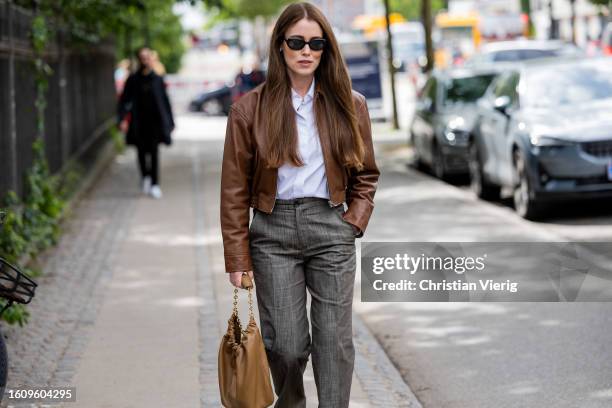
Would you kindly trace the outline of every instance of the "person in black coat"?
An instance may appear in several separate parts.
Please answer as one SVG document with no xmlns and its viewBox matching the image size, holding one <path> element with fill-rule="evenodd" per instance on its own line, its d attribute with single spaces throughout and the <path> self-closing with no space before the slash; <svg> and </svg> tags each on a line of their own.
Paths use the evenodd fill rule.
<svg viewBox="0 0 612 408">
<path fill-rule="evenodd" d="M 118 104 L 118 121 L 119 127 L 126 135 L 126 144 L 133 145 L 137 148 L 142 187 L 144 192 L 156 198 L 161 198 L 161 190 L 159 186 L 159 144 L 163 143 L 168 146 L 172 144 L 171 134 L 175 126 L 171 106 L 166 92 L 163 78 L 155 73 L 153 67 L 153 60 L 150 49 L 142 46 L 137 53 L 139 67 L 137 71 L 129 76 L 126 82 Z"/>
</svg>

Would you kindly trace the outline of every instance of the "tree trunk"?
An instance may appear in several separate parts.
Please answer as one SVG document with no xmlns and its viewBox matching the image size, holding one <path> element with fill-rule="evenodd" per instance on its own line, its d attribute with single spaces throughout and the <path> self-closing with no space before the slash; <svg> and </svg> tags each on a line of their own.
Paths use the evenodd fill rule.
<svg viewBox="0 0 612 408">
<path fill-rule="evenodd" d="M 572 41 L 575 45 L 577 43 L 576 32 L 576 15 L 575 0 L 570 0 L 571 14 L 571 23 L 572 37 Z"/>
<path fill-rule="evenodd" d="M 421 5 L 421 17 L 425 32 L 425 39 L 426 51 L 427 63 L 425 69 L 426 72 L 430 72 L 434 67 L 434 53 L 432 37 L 432 19 L 431 4 L 431 0 L 422 0 Z"/>
<path fill-rule="evenodd" d="M 548 6 L 550 23 L 549 34 L 548 38 L 552 40 L 553 39 L 558 39 L 559 37 L 559 33 L 558 22 L 554 17 L 553 0 L 549 0 Z"/>
<path fill-rule="evenodd" d="M 385 14 L 386 23 L 387 39 L 386 43 L 388 59 L 388 63 L 391 87 L 392 103 L 392 123 L 395 130 L 399 129 L 397 111 L 395 79 L 395 68 L 393 64 L 393 57 L 392 36 L 390 28 L 389 7 L 389 0 L 384 0 Z"/>
</svg>

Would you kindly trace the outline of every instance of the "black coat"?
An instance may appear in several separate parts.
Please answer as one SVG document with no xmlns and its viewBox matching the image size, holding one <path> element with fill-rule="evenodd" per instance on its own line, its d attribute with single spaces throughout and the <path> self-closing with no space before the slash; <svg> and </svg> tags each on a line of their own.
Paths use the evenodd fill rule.
<svg viewBox="0 0 612 408">
<path fill-rule="evenodd" d="M 118 106 L 118 122 L 122 121 L 128 113 L 131 113 L 130 125 L 126 137 L 126 145 L 153 145 L 161 143 L 172 145 L 171 133 L 175 126 L 171 106 L 167 95 L 163 78 L 153 72 L 145 76 L 139 71 L 130 75 L 126 81 Z M 152 98 L 151 103 L 146 106 L 140 106 L 143 99 L 139 97 L 143 86 L 150 86 L 149 94 Z"/>
</svg>

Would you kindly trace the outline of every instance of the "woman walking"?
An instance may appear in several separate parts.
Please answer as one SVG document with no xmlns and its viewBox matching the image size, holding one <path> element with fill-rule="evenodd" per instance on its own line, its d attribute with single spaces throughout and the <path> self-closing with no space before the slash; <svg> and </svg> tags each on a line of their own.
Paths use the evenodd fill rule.
<svg viewBox="0 0 612 408">
<path fill-rule="evenodd" d="M 374 157 L 369 116 L 365 98 L 353 89 L 330 24 L 318 8 L 308 3 L 294 3 L 285 8 L 275 25 L 271 38 L 267 80 L 232 105 L 227 124 L 221 179 L 221 221 L 226 271 L 232 284 L 239 288 L 242 274 L 247 273 L 254 278 L 263 339 L 277 397 L 276 407 L 293 408 L 306 406 L 302 376 L 311 353 L 320 407 L 339 408 L 349 406 L 354 357 L 352 333 L 352 300 L 356 266 L 355 239 L 363 235 L 374 207 L 373 201 L 379 173 Z M 312 338 L 306 311 L 307 289 L 311 295 Z M 249 207 L 253 207 L 253 219 L 249 227 Z"/>
<path fill-rule="evenodd" d="M 161 198 L 162 194 L 160 186 L 159 167 L 159 143 L 172 144 L 171 133 L 174 128 L 173 115 L 162 77 L 154 72 L 155 62 L 152 56 L 152 51 L 146 47 L 138 49 L 137 55 L 139 63 L 138 71 L 130 75 L 126 81 L 118 106 L 118 120 L 120 129 L 126 134 L 126 144 L 136 146 L 143 192 L 155 198 Z M 130 112 L 129 123 L 125 120 Z"/>
</svg>

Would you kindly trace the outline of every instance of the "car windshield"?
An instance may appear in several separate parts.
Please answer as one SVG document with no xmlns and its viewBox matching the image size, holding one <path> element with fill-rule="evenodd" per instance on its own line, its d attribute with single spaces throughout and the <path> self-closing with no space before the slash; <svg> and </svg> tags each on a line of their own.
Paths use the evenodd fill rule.
<svg viewBox="0 0 612 408">
<path fill-rule="evenodd" d="M 534 107 L 546 107 L 577 104 L 602 99 L 612 98 L 612 64 L 589 64 L 581 65 L 575 64 L 538 69 L 527 73 L 525 84 L 525 104 Z"/>
<path fill-rule="evenodd" d="M 398 54 L 409 55 L 417 55 L 424 54 L 425 51 L 425 47 L 423 43 L 406 41 L 393 41 L 393 49 L 394 53 Z"/>
<path fill-rule="evenodd" d="M 448 81 L 446 88 L 445 105 L 453 105 L 459 103 L 469 103 L 474 102 L 482 96 L 493 79 L 496 75 L 491 73 L 469 77 L 458 78 L 454 78 Z"/>
<path fill-rule="evenodd" d="M 552 57 L 559 54 L 559 50 L 549 49 L 512 49 L 510 50 L 498 51 L 494 53 L 493 58 L 494 62 L 508 62 L 519 61 L 538 58 Z"/>
</svg>

